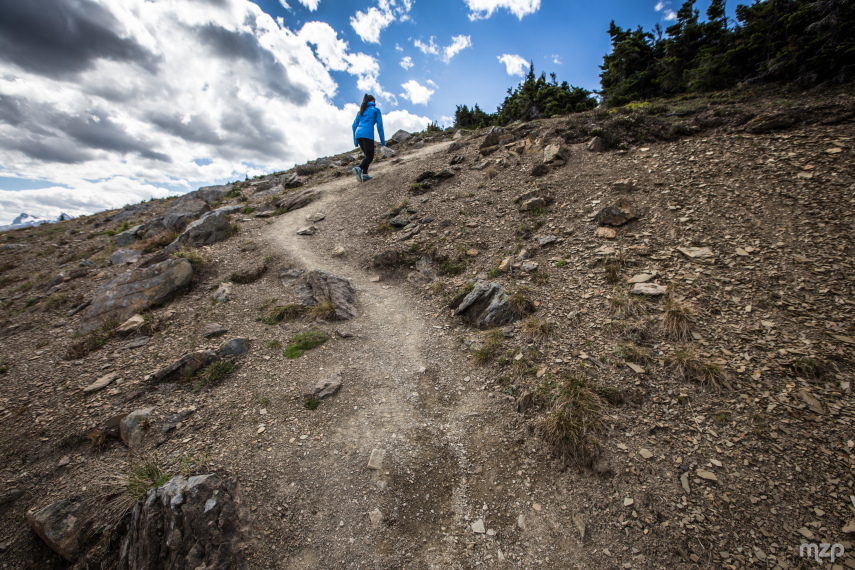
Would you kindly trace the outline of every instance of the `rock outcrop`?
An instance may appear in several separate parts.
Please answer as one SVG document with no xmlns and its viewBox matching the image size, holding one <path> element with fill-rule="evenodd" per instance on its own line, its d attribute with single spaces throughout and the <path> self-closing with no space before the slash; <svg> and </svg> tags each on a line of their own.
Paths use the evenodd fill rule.
<svg viewBox="0 0 855 570">
<path fill-rule="evenodd" d="M 478 281 L 472 290 L 467 293 L 460 295 L 452 301 L 451 306 L 455 315 L 461 316 L 471 324 L 479 328 L 490 328 L 508 324 L 515 321 L 519 318 L 512 308 L 507 294 L 502 286 L 497 283 Z"/>
<path fill-rule="evenodd" d="M 32 509 L 26 513 L 27 520 L 33 529 L 51 549 L 68 561 L 74 561 L 77 557 L 80 544 L 79 536 L 81 528 L 81 521 L 77 515 L 81 504 L 78 499 L 72 498 L 59 501 L 40 509 Z"/>
<path fill-rule="evenodd" d="M 185 478 L 179 475 L 160 487 L 148 491 L 145 498 L 126 515 L 121 524 L 121 535 L 118 568 L 124 570 L 163 569 L 223 569 L 246 568 L 241 546 L 246 541 L 242 528 L 243 511 L 239 501 L 237 484 L 230 479 L 213 474 Z"/>
<path fill-rule="evenodd" d="M 191 283 L 193 272 L 192 265 L 185 259 L 170 259 L 149 267 L 136 269 L 118 276 L 105 284 L 97 291 L 83 316 L 83 321 L 79 329 L 79 334 L 85 334 L 94 330 L 107 320 L 123 322 L 135 314 L 166 301 Z"/>
<path fill-rule="evenodd" d="M 313 270 L 302 275 L 295 284 L 295 291 L 300 303 L 309 306 L 313 306 L 326 301 L 331 302 L 334 308 L 336 318 L 343 320 L 355 318 L 358 314 L 354 305 L 355 299 L 355 292 L 349 281 L 320 270 Z"/>
</svg>

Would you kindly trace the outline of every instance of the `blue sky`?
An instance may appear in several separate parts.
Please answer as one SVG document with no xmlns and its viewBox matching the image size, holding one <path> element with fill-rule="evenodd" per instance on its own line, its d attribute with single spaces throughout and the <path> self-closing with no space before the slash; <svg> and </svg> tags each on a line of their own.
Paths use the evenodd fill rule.
<svg viewBox="0 0 855 570">
<path fill-rule="evenodd" d="M 533 61 L 537 72 L 556 73 L 558 80 L 595 91 L 599 86 L 599 65 L 610 48 L 607 30 L 611 19 L 622 27 L 669 25 L 679 4 L 665 0 L 601 0 L 597 2 L 537 0 L 180 0 L 154 2 L 146 0 L 0 0 L 0 151 L 0 226 L 24 211 L 36 216 L 80 215 L 282 169 L 319 157 L 351 150 L 350 124 L 364 92 L 374 93 L 384 114 L 387 136 L 399 129 L 419 131 L 432 121 L 448 125 L 457 104 L 479 104 L 486 112 L 494 111 Z M 703 14 L 708 0 L 696 3 Z"/>
</svg>

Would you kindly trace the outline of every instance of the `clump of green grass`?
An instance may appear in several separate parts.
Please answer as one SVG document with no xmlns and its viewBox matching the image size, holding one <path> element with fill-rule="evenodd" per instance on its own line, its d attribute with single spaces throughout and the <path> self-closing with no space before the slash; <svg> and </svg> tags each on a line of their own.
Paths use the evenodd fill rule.
<svg viewBox="0 0 855 570">
<path fill-rule="evenodd" d="M 537 270 L 530 273 L 529 277 L 533 283 L 539 284 L 541 285 L 545 284 L 549 282 L 549 275 L 544 271 Z"/>
<path fill-rule="evenodd" d="M 288 304 L 283 306 L 275 305 L 270 308 L 267 314 L 258 318 L 259 321 L 269 325 L 274 325 L 284 321 L 289 321 L 298 319 L 305 315 L 308 310 L 307 306 L 300 304 Z"/>
<path fill-rule="evenodd" d="M 240 225 L 234 222 L 229 223 L 227 234 L 227 238 L 230 238 L 239 234 L 241 230 Z"/>
<path fill-rule="evenodd" d="M 308 398 L 304 403 L 304 408 L 308 410 L 316 410 L 319 406 L 320 405 L 320 401 L 316 399 L 312 398 Z"/>
<path fill-rule="evenodd" d="M 667 300 L 664 306 L 664 310 L 663 327 L 666 335 L 670 338 L 676 340 L 685 340 L 691 337 L 691 324 L 696 311 L 693 306 L 686 302 L 674 300 Z"/>
<path fill-rule="evenodd" d="M 267 347 L 276 350 L 281 349 L 282 345 L 282 343 L 278 340 L 273 339 L 275 340 L 268 341 L 266 344 Z"/>
<path fill-rule="evenodd" d="M 140 461 L 131 464 L 126 475 L 125 492 L 128 498 L 132 503 L 143 499 L 149 489 L 160 487 L 171 479 L 172 477 L 169 473 L 165 472 L 156 459 L 150 458 L 145 458 Z"/>
<path fill-rule="evenodd" d="M 441 294 L 445 291 L 448 286 L 447 282 L 443 280 L 436 280 L 431 283 L 428 287 L 431 292 L 435 294 Z"/>
<path fill-rule="evenodd" d="M 542 437 L 554 447 L 559 454 L 583 466 L 589 466 L 601 454 L 601 445 L 596 436 L 603 430 L 602 399 L 589 386 L 583 377 L 568 374 L 555 384 L 551 391 L 552 407 L 540 423 L 539 428 Z"/>
<path fill-rule="evenodd" d="M 554 324 L 546 320 L 536 316 L 529 316 L 522 324 L 523 332 L 528 337 L 534 340 L 541 340 L 547 338 L 552 335 L 555 329 Z"/>
<path fill-rule="evenodd" d="M 84 336 L 70 346 L 67 350 L 64 356 L 64 360 L 77 360 L 101 348 L 111 339 L 116 335 L 115 330 L 121 323 L 113 319 L 108 319 L 101 324 L 98 328 Z"/>
<path fill-rule="evenodd" d="M 0 361 L 0 374 L 5 374 L 7 373 L 9 369 L 8 364 L 4 361 Z"/>
<path fill-rule="evenodd" d="M 178 238 L 178 233 L 167 231 L 159 234 L 142 242 L 142 253 L 147 254 L 154 253 L 164 248 L 174 242 Z"/>
<path fill-rule="evenodd" d="M 701 359 L 696 353 L 690 350 L 677 350 L 666 358 L 666 363 L 677 377 L 683 380 L 690 380 L 699 382 L 703 385 L 715 387 L 721 387 L 727 385 L 727 375 L 722 365 Z"/>
<path fill-rule="evenodd" d="M 300 357 L 307 351 L 315 348 L 325 343 L 328 339 L 327 335 L 319 331 L 306 331 L 308 332 L 299 333 L 294 336 L 284 350 L 284 356 L 290 359 L 295 359 Z"/>
<path fill-rule="evenodd" d="M 204 256 L 195 250 L 181 250 L 173 254 L 177 257 L 183 258 L 188 260 L 194 268 L 199 268 L 205 266 L 209 260 Z"/>
<path fill-rule="evenodd" d="M 104 231 L 104 235 L 105 234 L 109 236 L 114 236 L 127 230 L 133 227 L 130 221 L 124 220 L 114 228 Z"/>
<path fill-rule="evenodd" d="M 633 318 L 638 317 L 644 314 L 648 311 L 649 306 L 646 299 L 642 296 L 619 293 L 608 300 L 612 310 L 612 316 L 618 318 Z"/>
<path fill-rule="evenodd" d="M 499 329 L 493 329 L 484 334 L 484 342 L 482 347 L 474 352 L 475 361 L 479 364 L 486 364 L 494 359 L 494 358 L 499 351 L 505 338 L 503 332 Z"/>
<path fill-rule="evenodd" d="M 193 393 L 197 392 L 207 386 L 213 386 L 234 372 L 237 368 L 233 361 L 226 360 L 218 360 L 199 371 L 196 375 L 197 379 L 193 386 Z"/>
<path fill-rule="evenodd" d="M 465 258 L 459 258 L 457 259 L 449 259 L 441 260 L 437 263 L 441 273 L 445 275 L 457 275 L 461 274 L 466 270 L 467 264 Z"/>
<path fill-rule="evenodd" d="M 647 363 L 651 361 L 653 356 L 652 352 L 648 347 L 640 346 L 632 342 L 631 342 L 617 344 L 613 351 L 616 356 L 630 362 L 641 364 Z"/>
</svg>

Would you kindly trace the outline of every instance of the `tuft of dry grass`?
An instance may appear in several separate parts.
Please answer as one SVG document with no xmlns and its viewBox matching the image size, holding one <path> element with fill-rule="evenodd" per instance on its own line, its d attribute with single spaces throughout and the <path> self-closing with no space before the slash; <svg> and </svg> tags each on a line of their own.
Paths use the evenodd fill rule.
<svg viewBox="0 0 855 570">
<path fill-rule="evenodd" d="M 651 349 L 631 342 L 617 344 L 613 351 L 616 356 L 630 362 L 641 364 L 649 363 L 653 357 Z"/>
<path fill-rule="evenodd" d="M 484 342 L 482 347 L 474 352 L 475 361 L 479 364 L 483 365 L 488 363 L 493 360 L 499 351 L 505 338 L 503 332 L 499 329 L 493 329 L 484 334 Z"/>
<path fill-rule="evenodd" d="M 111 339 L 116 335 L 115 330 L 121 323 L 113 319 L 108 319 L 101 324 L 99 328 L 82 337 L 68 348 L 63 358 L 66 360 L 77 360 L 101 348 Z"/>
<path fill-rule="evenodd" d="M 309 316 L 315 319 L 326 320 L 328 321 L 337 319 L 335 307 L 331 300 L 327 299 L 309 307 L 307 312 Z"/>
<path fill-rule="evenodd" d="M 612 316 L 618 318 L 625 318 L 632 319 L 646 314 L 649 310 L 649 306 L 645 297 L 623 293 L 619 293 L 609 299 L 609 303 L 612 310 Z"/>
<path fill-rule="evenodd" d="M 541 340 L 547 338 L 552 335 L 555 329 L 554 324 L 546 320 L 536 316 L 530 316 L 522 322 L 523 333 L 528 337 L 534 340 Z"/>
<path fill-rule="evenodd" d="M 528 296 L 528 289 L 520 288 L 510 296 L 509 303 L 511 310 L 519 319 L 535 312 L 536 307 Z"/>
<path fill-rule="evenodd" d="M 702 359 L 692 350 L 677 350 L 666 358 L 666 363 L 677 377 L 683 380 L 689 380 L 698 382 L 704 385 L 718 388 L 728 386 L 727 373 L 722 365 Z"/>
<path fill-rule="evenodd" d="M 569 375 L 561 379 L 555 386 L 552 393 L 553 403 L 550 410 L 541 421 L 538 427 L 540 435 L 554 447 L 559 454 L 583 466 L 590 466 L 601 453 L 601 445 L 596 436 L 603 430 L 602 399 L 589 386 L 585 379 L 579 376 Z"/>
<path fill-rule="evenodd" d="M 154 253 L 173 243 L 178 236 L 176 232 L 165 231 L 142 242 L 140 245 L 144 254 Z"/>
<path fill-rule="evenodd" d="M 691 324 L 696 313 L 695 308 L 690 304 L 684 301 L 668 300 L 664 306 L 663 328 L 666 335 L 670 338 L 676 340 L 686 340 L 690 338 L 691 334 Z"/>
<path fill-rule="evenodd" d="M 305 315 L 309 310 L 307 306 L 300 304 L 288 304 L 283 306 L 275 305 L 270 308 L 267 314 L 258 318 L 258 320 L 266 324 L 273 325 L 277 324 L 283 321 L 289 321 L 298 319 Z"/>
</svg>

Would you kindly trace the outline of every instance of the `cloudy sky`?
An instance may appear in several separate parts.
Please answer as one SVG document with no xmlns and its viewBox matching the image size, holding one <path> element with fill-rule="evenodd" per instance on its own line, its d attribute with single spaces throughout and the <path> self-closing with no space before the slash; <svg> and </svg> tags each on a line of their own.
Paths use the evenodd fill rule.
<svg viewBox="0 0 855 570">
<path fill-rule="evenodd" d="M 0 226 L 24 211 L 36 216 L 81 215 L 273 171 L 352 149 L 351 124 L 363 93 L 373 92 L 384 115 L 386 133 L 422 130 L 431 120 L 448 125 L 457 104 L 477 104 L 491 113 L 533 61 L 537 71 L 555 72 L 560 80 L 595 91 L 602 57 L 609 51 L 608 24 L 613 18 L 620 27 L 668 25 L 679 3 L 664 0 L 274 0 L 0 0 Z M 698 1 L 702 14 L 709 1 Z"/>
</svg>

